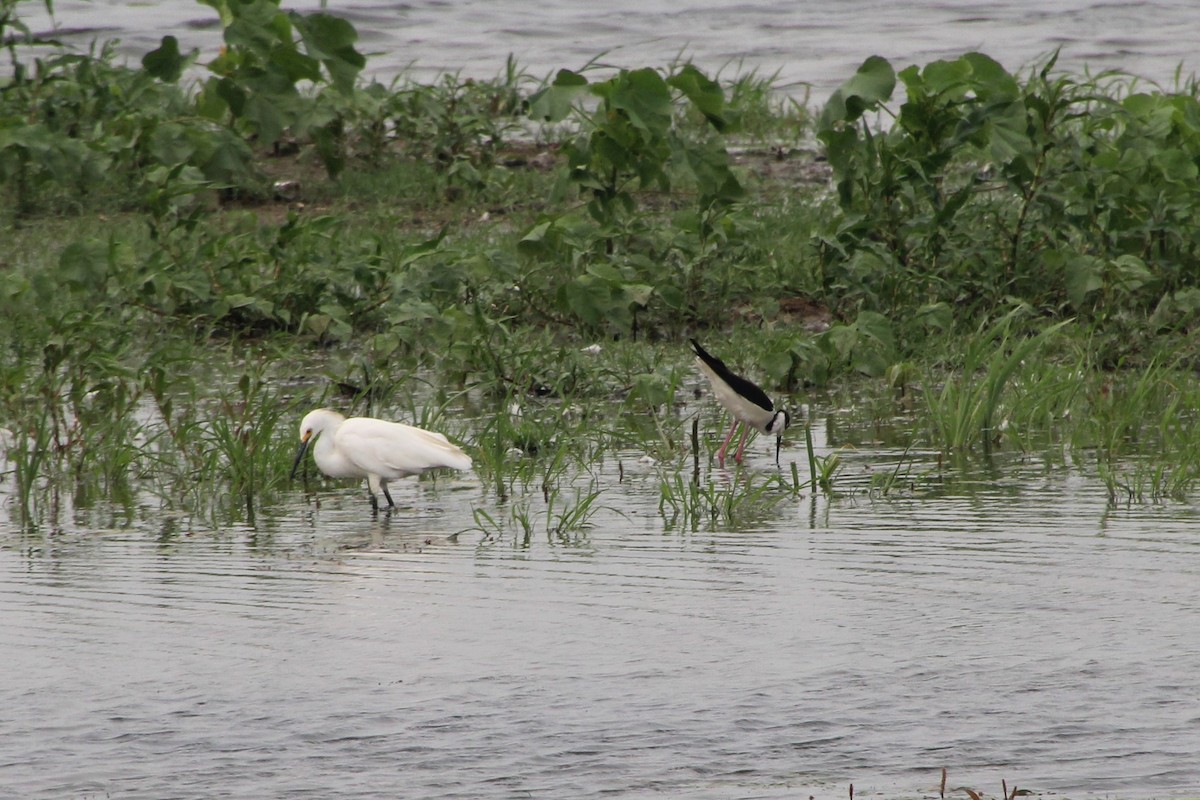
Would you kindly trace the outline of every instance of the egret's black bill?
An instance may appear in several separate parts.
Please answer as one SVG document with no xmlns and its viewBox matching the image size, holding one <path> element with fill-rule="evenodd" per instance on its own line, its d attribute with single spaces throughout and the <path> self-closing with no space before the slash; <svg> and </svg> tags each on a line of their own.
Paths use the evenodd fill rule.
<svg viewBox="0 0 1200 800">
<path fill-rule="evenodd" d="M 294 480 L 296 474 L 305 455 L 308 444 L 308 440 L 303 440 L 296 455 L 292 469 L 289 475 L 289 480 Z"/>
</svg>

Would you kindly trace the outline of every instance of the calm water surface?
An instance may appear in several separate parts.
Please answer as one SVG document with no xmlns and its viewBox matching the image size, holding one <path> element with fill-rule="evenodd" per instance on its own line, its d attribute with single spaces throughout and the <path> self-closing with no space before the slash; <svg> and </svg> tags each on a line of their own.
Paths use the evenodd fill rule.
<svg viewBox="0 0 1200 800">
<path fill-rule="evenodd" d="M 603 52 L 603 62 L 626 67 L 661 66 L 680 55 L 711 71 L 777 73 L 787 91 L 799 97 L 811 86 L 813 100 L 822 101 L 870 55 L 884 55 L 898 68 L 980 49 L 1015 70 L 1061 47 L 1063 68 L 1119 69 L 1171 86 L 1176 68 L 1183 65 L 1185 76 L 1200 69 L 1194 45 L 1200 29 L 1200 3 L 1184 0 L 1130 3 L 1105 0 L 1000 0 L 988 3 L 947 0 L 935 3 L 899 3 L 877 0 L 724 2 L 688 0 L 607 0 L 597 3 L 545 0 L 535 5 L 489 0 L 283 0 L 282 6 L 302 11 L 323 8 L 353 21 L 360 34 L 360 49 L 368 54 L 368 71 L 385 81 L 406 69 L 422 80 L 447 71 L 487 79 L 501 73 L 509 53 L 534 76 L 543 77 L 562 67 L 578 68 Z M 157 46 L 164 33 L 176 34 L 185 48 L 200 47 L 205 62 L 221 43 L 215 12 L 191 0 L 54 0 L 59 37 L 83 48 L 93 39 L 121 38 L 124 52 L 137 58 Z M 55 25 L 35 1 L 22 11 L 32 28 L 50 33 Z"/>
<path fill-rule="evenodd" d="M 13 523 L 9 480 L 0 488 L 0 797 L 625 798 L 769 798 L 870 796 L 932 796 L 944 765 L 950 782 L 999 794 L 1000 781 L 1067 797 L 1194 797 L 1200 789 L 1200 512 L 1181 504 L 1111 509 L 1098 482 L 1060 468 L 1005 462 L 992 474 L 879 499 L 791 500 L 746 529 L 679 531 L 659 515 L 659 476 L 633 453 L 598 467 L 603 507 L 587 532 L 560 539 L 539 530 L 528 542 L 471 532 L 473 506 L 496 507 L 471 475 L 403 486 L 400 513 L 373 520 L 357 487 L 322 488 L 319 507 L 299 492 L 265 513 L 259 527 L 216 532 L 150 508 L 130 525 L 101 509 L 62 512 L 54 529 L 25 535 Z M 490 78 L 511 52 L 534 75 L 580 65 L 603 50 L 612 64 L 660 66 L 681 52 L 711 71 L 733 62 L 770 73 L 819 100 L 875 52 L 901 66 L 981 48 L 1013 69 L 1060 45 L 1068 68 L 1120 68 L 1169 85 L 1177 64 L 1193 71 L 1200 5 L 1192 2 L 788 3 L 544 2 L 535 11 L 500 2 L 363 2 L 327 4 L 356 23 L 375 74 L 387 79 L 411 63 L 418 78 L 448 69 Z M 56 0 L 57 21 L 71 43 L 119 35 L 128 54 L 140 57 L 167 31 L 211 53 L 219 41 L 210 12 L 197 3 Z M 899 457 L 895 451 L 860 449 L 848 455 L 847 480 Z M 721 484 L 738 478 L 718 470 L 702 477 Z M 47 31 L 31 2 L 26 18 Z M 804 462 L 796 442 L 784 458 Z M 753 469 L 770 469 L 761 451 Z"/>
<path fill-rule="evenodd" d="M 945 765 L 951 783 L 999 793 L 1000 781 L 1071 797 L 1184 797 L 1200 788 L 1200 514 L 1185 505 L 1110 508 L 1098 483 L 1061 468 L 1004 461 L 993 474 L 922 485 L 889 498 L 791 499 L 744 530 L 679 531 L 659 516 L 659 474 L 629 452 L 599 469 L 603 506 L 590 530 L 560 538 L 538 529 L 529 540 L 472 531 L 471 507 L 497 508 L 472 475 L 402 485 L 395 515 L 372 519 L 358 487 L 323 486 L 314 502 L 297 491 L 254 528 L 210 532 L 153 512 L 130 527 L 105 527 L 101 511 L 65 513 L 56 531 L 24 535 L 0 515 L 0 797 L 627 798 L 750 798 L 843 797 L 850 782 L 860 796 L 931 796 Z M 897 451 L 849 452 L 845 480 L 897 459 Z M 772 469 L 761 441 L 752 470 Z M 739 478 L 716 469 L 701 478 L 719 484 Z M 528 500 L 536 521 L 543 508 L 540 496 Z M 804 458 L 796 443 L 784 462 Z"/>
</svg>

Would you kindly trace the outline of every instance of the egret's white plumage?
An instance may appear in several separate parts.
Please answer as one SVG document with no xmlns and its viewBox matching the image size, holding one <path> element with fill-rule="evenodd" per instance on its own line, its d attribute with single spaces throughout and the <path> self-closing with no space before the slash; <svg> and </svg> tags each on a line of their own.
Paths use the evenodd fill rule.
<svg viewBox="0 0 1200 800">
<path fill-rule="evenodd" d="M 395 505 L 387 488 L 387 481 L 423 473 L 440 467 L 467 471 L 472 465 L 471 457 L 441 434 L 404 424 L 366 417 L 347 418 L 337 412 L 327 409 L 318 409 L 308 413 L 300 424 L 301 445 L 292 471 L 294 475 L 309 444 L 315 438 L 313 457 L 318 467 L 325 475 L 335 478 L 367 478 L 372 506 L 378 508 L 377 496 L 381 491 L 391 507 Z"/>
</svg>

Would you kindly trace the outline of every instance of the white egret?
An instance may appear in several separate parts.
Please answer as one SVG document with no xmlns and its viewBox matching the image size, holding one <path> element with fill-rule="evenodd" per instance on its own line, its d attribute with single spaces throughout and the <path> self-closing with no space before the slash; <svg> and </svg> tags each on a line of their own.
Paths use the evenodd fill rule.
<svg viewBox="0 0 1200 800">
<path fill-rule="evenodd" d="M 742 462 L 745 442 L 751 428 L 776 437 L 777 459 L 784 429 L 790 426 L 790 414 L 785 410 L 776 410 L 772 402 L 763 389 L 749 380 L 732 372 L 722 360 L 709 353 L 694 339 L 690 339 L 700 370 L 707 378 L 717 399 L 734 417 L 728 434 L 718 453 L 719 464 L 724 465 L 725 454 L 739 423 L 745 425 L 734 460 L 738 463 Z"/>
<path fill-rule="evenodd" d="M 378 509 L 377 495 L 382 492 L 390 507 L 396 506 L 386 486 L 390 480 L 421 474 L 437 468 L 470 469 L 473 463 L 471 457 L 441 434 L 404 424 L 366 417 L 347 418 L 331 409 L 317 409 L 308 413 L 300 424 L 301 444 L 291 472 L 293 479 L 310 442 L 316 438 L 312 456 L 321 472 L 332 478 L 367 478 L 372 508 Z"/>
</svg>

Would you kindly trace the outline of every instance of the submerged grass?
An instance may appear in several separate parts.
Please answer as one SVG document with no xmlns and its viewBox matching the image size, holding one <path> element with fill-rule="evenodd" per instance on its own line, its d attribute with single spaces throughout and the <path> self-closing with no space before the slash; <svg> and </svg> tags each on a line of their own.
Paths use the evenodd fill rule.
<svg viewBox="0 0 1200 800">
<path fill-rule="evenodd" d="M 666 528 L 696 532 L 703 526 L 733 530 L 751 527 L 775 516 L 778 506 L 789 498 L 790 494 L 775 476 L 766 477 L 740 469 L 726 481 L 701 481 L 692 476 L 685 476 L 679 472 L 668 472 L 660 476 L 660 493 L 659 512 Z"/>
</svg>

